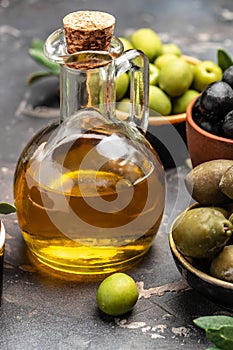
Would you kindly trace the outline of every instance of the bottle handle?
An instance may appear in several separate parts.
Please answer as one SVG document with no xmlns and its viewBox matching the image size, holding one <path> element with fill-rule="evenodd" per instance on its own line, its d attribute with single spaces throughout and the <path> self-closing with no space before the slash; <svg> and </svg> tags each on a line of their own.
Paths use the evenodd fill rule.
<svg viewBox="0 0 233 350">
<path fill-rule="evenodd" d="M 148 104 L 149 92 L 149 62 L 147 57 L 142 51 L 131 49 L 126 51 L 119 57 L 115 59 L 116 77 L 128 71 L 130 72 L 130 114 L 128 118 L 127 117 L 127 122 L 132 122 L 138 126 L 143 132 L 146 132 L 148 126 L 149 116 Z"/>
</svg>

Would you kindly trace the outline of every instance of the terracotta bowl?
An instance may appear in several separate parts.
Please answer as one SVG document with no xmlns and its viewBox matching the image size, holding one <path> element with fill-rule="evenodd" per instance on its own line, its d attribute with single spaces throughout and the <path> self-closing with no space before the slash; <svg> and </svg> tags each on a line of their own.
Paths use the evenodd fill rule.
<svg viewBox="0 0 233 350">
<path fill-rule="evenodd" d="M 233 139 L 230 139 L 214 135 L 200 128 L 194 121 L 192 117 L 192 108 L 195 102 L 195 100 L 188 105 L 186 113 L 186 130 L 187 144 L 189 153 L 192 163 L 193 167 L 201 163 L 212 160 L 217 159 L 233 159 Z"/>
<path fill-rule="evenodd" d="M 0 223 L 0 297 L 2 296 L 2 292 L 3 274 L 3 262 L 4 258 L 5 240 L 5 228 L 1 220 Z"/>
<path fill-rule="evenodd" d="M 193 259 L 186 257 L 179 252 L 174 242 L 172 235 L 172 227 L 171 228 L 169 238 L 169 244 L 172 255 L 177 268 L 183 277 L 190 286 L 199 293 L 215 303 L 221 306 L 230 310 L 233 310 L 233 283 L 227 282 L 213 277 L 208 274 L 207 270 L 204 266 Z M 176 219 L 172 225 L 175 225 Z M 182 215 L 183 213 L 179 214 Z"/>
</svg>

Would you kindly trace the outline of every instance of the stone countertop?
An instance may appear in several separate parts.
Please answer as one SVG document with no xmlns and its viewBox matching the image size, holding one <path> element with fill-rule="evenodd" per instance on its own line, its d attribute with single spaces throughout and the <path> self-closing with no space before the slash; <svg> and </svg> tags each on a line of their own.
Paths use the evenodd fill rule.
<svg viewBox="0 0 233 350">
<path fill-rule="evenodd" d="M 174 263 L 169 250 L 168 239 L 168 233 L 171 222 L 181 210 L 190 204 L 190 198 L 182 185 L 182 180 L 189 169 L 185 166 L 181 166 L 176 169 L 167 170 L 166 178 L 167 186 L 167 202 L 163 220 L 152 247 L 141 263 L 126 273 L 133 277 L 139 286 L 140 298 L 132 312 L 119 318 L 104 316 L 98 309 L 96 305 L 96 292 L 100 282 L 84 283 L 73 280 L 69 280 L 47 270 L 40 264 L 36 263 L 29 254 L 20 232 L 15 215 L 11 214 L 3 219 L 7 233 L 4 269 L 4 280 L 0 324 L 2 331 L 0 342 L 0 349 L 41 349 L 45 350 L 58 349 L 106 349 L 121 350 L 142 349 L 172 349 L 177 350 L 182 348 L 191 350 L 206 349 L 208 344 L 203 332 L 193 325 L 192 320 L 200 315 L 225 314 L 229 313 L 203 297 L 189 287 L 182 279 Z M 13 169 L 12 164 L 6 164 L 0 170 L 0 179 L 4 186 L 3 191 L 4 199 L 10 199 L 8 194 L 13 175 Z"/>
<path fill-rule="evenodd" d="M 176 215 L 190 203 L 190 199 L 183 185 L 183 179 L 188 170 L 183 159 L 177 161 L 177 168 L 166 169 L 167 195 L 165 212 L 161 226 L 151 249 L 141 263 L 128 272 L 138 283 L 141 297 L 132 312 L 121 318 L 113 318 L 102 315 L 97 308 L 95 300 L 98 282 L 86 283 L 71 281 L 49 273 L 40 265 L 34 262 L 28 252 L 22 237 L 14 213 L 4 218 L 7 233 L 4 269 L 4 278 L 0 322 L 1 331 L 0 348 L 4 350 L 39 349 L 48 350 L 110 349 L 114 350 L 149 349 L 166 350 L 175 349 L 206 349 L 209 345 L 203 332 L 193 325 L 192 320 L 198 316 L 230 313 L 201 296 L 185 284 L 176 268 L 169 250 L 168 241 L 169 226 Z M 26 103 L 33 98 L 42 102 L 49 99 L 48 88 L 54 81 L 43 82 L 30 87 L 26 86 L 26 78 L 32 72 L 38 69 L 38 65 L 27 55 L 28 48 L 33 37 L 45 38 L 53 31 L 61 26 L 61 19 L 65 14 L 78 9 L 94 9 L 108 11 L 117 17 L 116 35 L 122 35 L 127 31 L 144 26 L 149 26 L 159 33 L 164 42 L 172 41 L 180 46 L 185 54 L 193 55 L 201 59 L 216 60 L 216 49 L 221 46 L 233 55 L 233 42 L 231 33 L 233 18 L 233 1 L 179 0 L 120 0 L 112 2 L 105 0 L 100 0 L 94 4 L 90 0 L 76 1 L 49 0 L 45 2 L 37 0 L 0 0 L 0 58 L 1 64 L 0 109 L 0 160 L 1 200 L 12 201 L 12 186 L 14 171 L 20 152 L 35 132 L 47 124 L 51 120 L 24 115 L 22 111 Z M 179 151 L 185 154 L 186 149 L 184 144 Z"/>
</svg>

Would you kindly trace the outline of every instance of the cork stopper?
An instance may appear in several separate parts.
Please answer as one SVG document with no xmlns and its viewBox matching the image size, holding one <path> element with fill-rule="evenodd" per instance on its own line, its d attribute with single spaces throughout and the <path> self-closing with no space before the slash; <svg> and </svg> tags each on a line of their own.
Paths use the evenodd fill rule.
<svg viewBox="0 0 233 350">
<path fill-rule="evenodd" d="M 72 54 L 78 51 L 94 50 L 107 51 L 109 47 L 113 34 L 115 23 L 115 17 L 107 13 L 96 11 L 77 11 L 67 15 L 63 18 L 63 22 L 66 39 L 67 49 L 68 53 Z"/>
</svg>

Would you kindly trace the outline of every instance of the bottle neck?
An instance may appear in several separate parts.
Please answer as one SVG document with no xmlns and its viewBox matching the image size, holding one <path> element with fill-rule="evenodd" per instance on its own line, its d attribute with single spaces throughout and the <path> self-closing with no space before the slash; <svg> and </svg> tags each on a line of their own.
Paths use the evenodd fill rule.
<svg viewBox="0 0 233 350">
<path fill-rule="evenodd" d="M 81 109 L 90 108 L 97 110 L 108 119 L 115 119 L 115 94 L 116 96 L 114 73 L 115 75 L 114 63 L 113 61 L 105 65 L 97 68 L 85 69 L 75 69 L 65 64 L 61 65 L 60 84 L 61 110 L 61 119 L 62 121 L 73 115 Z"/>
</svg>

